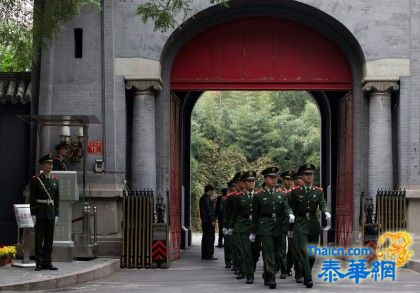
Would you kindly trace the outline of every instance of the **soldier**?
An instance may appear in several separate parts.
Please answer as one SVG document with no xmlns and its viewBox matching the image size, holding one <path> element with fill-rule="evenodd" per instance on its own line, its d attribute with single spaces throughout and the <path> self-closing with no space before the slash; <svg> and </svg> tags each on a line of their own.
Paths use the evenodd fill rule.
<svg viewBox="0 0 420 293">
<path fill-rule="evenodd" d="M 315 261 L 315 256 L 308 256 L 307 248 L 309 244 L 317 245 L 320 229 L 320 224 L 316 214 L 318 206 L 328 220 L 331 216 L 327 209 L 322 188 L 313 186 L 313 178 L 315 167 L 313 164 L 305 164 L 299 168 L 298 172 L 302 174 L 303 186 L 298 186 L 290 192 L 290 204 L 297 218 L 294 224 L 294 234 L 298 247 L 298 257 L 304 279 L 304 285 L 308 288 L 313 287 L 312 274 L 312 267 Z"/>
<path fill-rule="evenodd" d="M 283 196 L 275 190 L 278 175 L 277 173 L 279 169 L 276 167 L 271 167 L 262 171 L 261 173 L 264 177 L 264 181 L 266 185 L 263 191 L 255 194 L 253 204 L 253 213 L 251 229 L 251 233 L 248 239 L 252 242 L 256 240 L 256 235 L 260 236 L 262 245 L 262 252 L 264 264 L 264 285 L 268 285 L 270 289 L 276 288 L 275 276 L 277 269 L 276 260 L 278 257 L 280 249 L 281 237 L 281 232 L 280 225 L 284 215 L 288 215 L 290 224 L 294 221 L 294 216 L 285 196 Z"/>
<path fill-rule="evenodd" d="M 66 171 L 68 170 L 65 162 L 65 157 L 67 156 L 68 152 L 68 144 L 65 142 L 60 142 L 59 144 L 55 146 L 55 148 L 57 151 L 57 155 L 54 157 L 53 162 L 53 170 L 56 171 Z"/>
<path fill-rule="evenodd" d="M 232 218 L 235 207 L 237 202 L 237 198 L 242 196 L 242 195 L 245 190 L 245 184 L 243 180 L 243 177 L 245 173 L 244 171 L 239 171 L 235 176 L 235 185 L 236 193 L 231 196 L 231 214 L 230 219 L 228 224 L 229 232 L 232 236 L 232 240 L 231 251 L 233 264 L 235 275 L 237 275 L 237 279 L 242 279 L 245 277 L 240 270 L 240 261 L 239 256 L 241 252 L 240 251 L 241 247 L 239 243 L 240 234 L 233 229 L 236 219 Z"/>
<path fill-rule="evenodd" d="M 223 220 L 222 201 L 223 197 L 227 194 L 227 185 L 223 185 L 221 189 L 221 194 L 217 196 L 215 208 L 215 216 L 218 222 L 218 244 L 216 247 L 220 248 L 224 248 L 223 241 L 224 236 L 223 233 Z"/>
<path fill-rule="evenodd" d="M 291 272 L 292 265 L 295 272 L 295 277 L 296 283 L 302 283 L 302 275 L 299 262 L 298 255 L 298 248 L 296 240 L 296 237 L 294 237 L 293 228 L 294 224 L 290 224 L 288 234 L 288 244 L 289 249 L 287 255 L 288 272 L 289 271 Z M 287 191 L 286 195 L 288 198 L 290 205 L 290 193 L 294 188 L 303 184 L 303 182 L 299 173 L 292 171 L 293 173 L 292 178 L 293 184 Z"/>
<path fill-rule="evenodd" d="M 281 272 L 280 279 L 286 279 L 286 274 L 291 275 L 291 270 L 289 267 L 289 262 L 292 263 L 291 258 L 289 261 L 288 256 L 290 253 L 290 242 L 289 245 L 289 252 L 286 254 L 287 246 L 287 237 L 290 225 L 292 227 L 287 216 L 285 216 L 282 221 L 281 228 L 282 235 L 281 236 L 281 243 L 279 257 L 278 262 L 279 268 Z M 295 172 L 288 170 L 280 174 L 282 181 L 283 186 L 276 191 L 284 195 L 288 199 L 286 195 L 291 190 L 293 186 L 293 182 L 292 177 Z"/>
<path fill-rule="evenodd" d="M 202 252 L 202 259 L 207 260 L 218 260 L 214 256 L 215 229 L 215 217 L 213 205 L 211 199 L 214 189 L 212 185 L 206 185 L 204 189 L 204 193 L 199 201 L 200 212 L 200 216 L 202 224 L 202 229 L 203 233 L 201 246 Z"/>
<path fill-rule="evenodd" d="M 35 270 L 39 271 L 43 269 L 52 270 L 57 270 L 58 268 L 52 265 L 51 257 L 53 242 L 54 229 L 59 217 L 59 202 L 60 198 L 59 189 L 59 182 L 57 177 L 51 176 L 50 172 L 52 171 L 53 163 L 52 155 L 48 154 L 39 159 L 42 172 L 39 176 L 33 176 L 30 185 L 30 205 L 31 213 L 35 226 L 35 253 L 36 265 Z"/>
<path fill-rule="evenodd" d="M 247 171 L 241 178 L 245 185 L 245 190 L 242 194 L 235 197 L 235 201 L 232 213 L 232 219 L 230 223 L 230 227 L 233 228 L 234 235 L 236 235 L 237 246 L 236 250 L 240 273 L 238 274 L 237 279 L 242 279 L 246 276 L 246 284 L 253 284 L 254 274 L 254 269 L 253 256 L 251 242 L 249 241 L 249 237 L 251 226 L 252 212 L 253 210 L 252 205 L 254 193 L 256 174 L 254 171 Z"/>
<path fill-rule="evenodd" d="M 227 184 L 228 187 L 227 194 L 222 197 L 221 204 L 221 212 L 223 216 L 223 227 L 222 231 L 224 235 L 224 250 L 225 268 L 229 269 L 232 267 L 231 250 L 231 243 L 230 235 L 227 234 L 226 221 L 226 203 L 228 196 L 231 196 L 232 192 L 234 192 L 233 180 L 230 180 Z"/>
</svg>

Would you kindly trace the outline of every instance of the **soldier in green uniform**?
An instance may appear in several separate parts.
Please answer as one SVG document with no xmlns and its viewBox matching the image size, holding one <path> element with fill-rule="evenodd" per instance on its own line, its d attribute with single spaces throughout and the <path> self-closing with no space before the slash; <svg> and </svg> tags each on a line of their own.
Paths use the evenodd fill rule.
<svg viewBox="0 0 420 293">
<path fill-rule="evenodd" d="M 296 241 L 296 237 L 294 237 L 293 228 L 294 224 L 290 224 L 288 234 L 288 245 L 289 249 L 287 255 L 288 271 L 291 271 L 292 266 L 294 268 L 295 276 L 296 283 L 302 283 L 302 275 L 299 262 L 298 255 L 298 246 Z M 300 174 L 292 171 L 293 175 L 292 176 L 292 185 L 287 191 L 286 195 L 288 198 L 290 205 L 290 192 L 295 188 L 303 184 Z"/>
<path fill-rule="evenodd" d="M 66 171 L 68 170 L 67 166 L 65 162 L 65 157 L 67 156 L 68 150 L 68 144 L 65 142 L 60 142 L 59 144 L 55 146 L 55 148 L 57 151 L 57 155 L 54 157 L 53 162 L 53 170 L 56 171 Z"/>
<path fill-rule="evenodd" d="M 292 253 L 290 253 L 290 242 L 289 245 L 289 250 L 287 254 L 287 239 L 289 227 L 294 224 L 290 224 L 287 215 L 282 219 L 281 230 L 282 233 L 281 238 L 281 243 L 279 257 L 278 262 L 279 268 L 281 272 L 280 279 L 286 279 L 286 274 L 291 275 L 291 271 L 289 267 L 289 262 L 293 263 L 291 259 L 289 261 L 288 255 Z M 280 174 L 280 178 L 282 179 L 282 187 L 276 190 L 285 196 L 288 201 L 287 195 L 289 191 L 291 191 L 293 184 L 292 175 L 293 177 L 294 171 L 288 170 Z"/>
<path fill-rule="evenodd" d="M 237 231 L 233 228 L 237 219 L 233 218 L 233 212 L 237 203 L 238 198 L 242 196 L 245 190 L 245 184 L 243 180 L 244 171 L 239 171 L 235 176 L 235 185 L 236 193 L 232 196 L 231 207 L 232 207 L 230 220 L 228 225 L 229 229 L 228 228 L 229 232 L 232 236 L 232 242 L 231 249 L 233 250 L 232 255 L 232 259 L 235 270 L 235 275 L 237 275 L 237 279 L 243 279 L 244 276 L 240 269 L 240 259 L 239 257 L 241 253 L 241 247 L 239 243 L 240 235 Z"/>
<path fill-rule="evenodd" d="M 231 196 L 232 192 L 234 192 L 233 180 L 231 180 L 227 183 L 228 189 L 228 190 L 227 194 L 223 196 L 221 202 L 220 206 L 221 212 L 223 215 L 223 227 L 222 231 L 224 235 L 224 252 L 225 268 L 229 269 L 232 267 L 231 250 L 231 236 L 227 234 L 226 222 L 226 204 L 228 196 Z"/>
<path fill-rule="evenodd" d="M 236 273 L 234 274 L 238 274 L 238 270 L 237 261 L 235 258 L 235 245 L 233 237 L 233 229 L 229 228 L 232 213 L 234 202 L 234 197 L 238 193 L 238 189 L 239 187 L 238 182 L 237 182 L 239 177 L 242 176 L 243 172 L 241 171 L 242 172 L 237 172 L 231 181 L 232 181 L 233 187 L 233 191 L 229 193 L 226 197 L 225 205 L 224 218 L 224 224 L 226 233 L 224 234 L 229 238 L 230 246 L 230 256 L 232 265 L 230 269 Z"/>
<path fill-rule="evenodd" d="M 278 259 L 280 249 L 281 237 L 281 222 L 285 214 L 288 215 L 291 224 L 294 220 L 294 216 L 290 208 L 286 197 L 276 191 L 275 188 L 277 181 L 279 168 L 275 167 L 271 167 L 262 171 L 261 173 L 264 177 L 264 181 L 266 185 L 263 191 L 255 194 L 253 202 L 253 213 L 251 229 L 251 233 L 248 239 L 253 243 L 255 240 L 257 235 L 260 237 L 262 245 L 262 252 L 264 264 L 264 284 L 269 286 L 270 290 L 276 288 L 275 276 L 277 269 L 276 259 Z"/>
<path fill-rule="evenodd" d="M 313 178 L 315 167 L 313 164 L 305 164 L 299 168 L 298 172 L 302 174 L 303 186 L 297 187 L 290 192 L 290 204 L 296 216 L 296 220 L 294 224 L 294 234 L 298 247 L 298 257 L 304 279 L 304 284 L 307 288 L 311 288 L 313 286 L 312 275 L 312 267 L 315 260 L 314 256 L 309 256 L 307 249 L 308 245 L 317 245 L 320 232 L 320 224 L 316 214 L 318 207 L 328 220 L 331 216 L 327 209 L 327 205 L 324 196 L 322 188 L 313 186 Z"/>
<path fill-rule="evenodd" d="M 49 154 L 42 157 L 39 161 L 43 173 L 38 176 L 33 176 L 30 185 L 30 204 L 31 214 L 35 224 L 35 253 L 36 265 L 35 270 L 38 271 L 43 269 L 52 270 L 57 270 L 57 267 L 53 266 L 52 263 L 51 257 L 53 241 L 54 229 L 59 217 L 59 202 L 60 198 L 59 191 L 59 181 L 57 177 L 51 176 L 50 172 L 52 171 L 53 163 L 53 157 Z"/>
<path fill-rule="evenodd" d="M 241 194 L 236 196 L 232 214 L 232 219 L 230 223 L 230 228 L 233 228 L 234 235 L 236 235 L 237 247 L 237 251 L 236 249 L 240 273 L 238 274 L 237 279 L 242 279 L 246 276 L 246 284 L 253 284 L 254 274 L 254 267 L 252 250 L 252 246 L 249 240 L 251 225 L 252 214 L 253 208 L 252 208 L 255 184 L 256 174 L 254 171 L 247 171 L 241 178 L 245 185 L 245 191 Z"/>
</svg>

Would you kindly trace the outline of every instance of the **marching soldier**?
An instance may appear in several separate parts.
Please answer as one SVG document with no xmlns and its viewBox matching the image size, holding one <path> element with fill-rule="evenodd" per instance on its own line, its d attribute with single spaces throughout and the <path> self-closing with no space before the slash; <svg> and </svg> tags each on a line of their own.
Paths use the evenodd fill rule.
<svg viewBox="0 0 420 293">
<path fill-rule="evenodd" d="M 251 242 L 249 240 L 253 207 L 252 208 L 255 184 L 256 173 L 252 171 L 247 171 L 241 178 L 245 185 L 245 191 L 235 197 L 235 201 L 232 213 L 232 219 L 230 223 L 230 227 L 233 228 L 234 234 L 236 236 L 237 246 L 236 250 L 240 273 L 238 274 L 237 279 L 242 279 L 246 276 L 246 284 L 253 284 L 254 274 L 254 268 L 252 248 Z"/>
<path fill-rule="evenodd" d="M 281 226 L 282 235 L 281 236 L 281 243 L 279 257 L 278 262 L 279 268 L 281 272 L 280 279 L 286 279 L 286 274 L 291 275 L 291 271 L 289 267 L 289 263 L 293 264 L 292 260 L 287 257 L 291 254 L 290 249 L 290 240 L 289 243 L 289 251 L 286 255 L 287 245 L 286 241 L 290 225 L 292 227 L 287 216 L 284 216 Z M 292 175 L 293 177 L 294 171 L 288 170 L 280 174 L 282 181 L 283 186 L 277 190 L 279 192 L 285 196 L 288 201 L 287 194 L 291 190 L 293 185 Z"/>
<path fill-rule="evenodd" d="M 298 255 L 298 246 L 296 241 L 296 237 L 294 237 L 293 228 L 294 224 L 290 224 L 288 234 L 288 244 L 289 249 L 287 255 L 288 272 L 289 271 L 291 272 L 292 265 L 295 272 L 295 277 L 296 283 L 302 283 L 302 275 L 299 262 Z M 291 186 L 287 190 L 286 195 L 288 198 L 290 205 L 290 192 L 295 188 L 302 185 L 303 182 L 299 173 L 292 171 L 292 182 Z M 290 183 L 288 180 L 282 180 L 287 184 Z M 285 186 L 286 189 L 286 184 Z"/>
<path fill-rule="evenodd" d="M 298 247 L 298 257 L 304 279 L 304 285 L 309 288 L 313 287 L 312 274 L 312 267 L 315 261 L 315 256 L 308 256 L 307 248 L 309 244 L 317 244 L 320 231 L 320 224 L 316 214 L 318 206 L 328 220 L 331 216 L 327 209 L 327 205 L 324 196 L 322 188 L 313 186 L 313 178 L 315 167 L 313 164 L 305 164 L 299 168 L 304 185 L 297 187 L 290 192 L 290 204 L 297 218 L 294 224 L 294 234 Z"/>
<path fill-rule="evenodd" d="M 248 239 L 252 242 L 256 240 L 256 235 L 260 236 L 262 244 L 262 250 L 264 265 L 264 285 L 268 285 L 270 289 L 276 288 L 275 276 L 277 269 L 276 260 L 280 251 L 281 233 L 280 225 L 284 215 L 288 215 L 290 224 L 294 221 L 294 216 L 285 196 L 283 196 L 275 190 L 279 169 L 276 167 L 271 167 L 262 171 L 261 173 L 264 177 L 264 181 L 266 185 L 263 191 L 255 194 L 253 202 L 253 213 L 251 229 L 251 233 Z"/>
<path fill-rule="evenodd" d="M 65 142 L 60 142 L 59 144 L 55 146 L 55 148 L 57 151 L 57 155 L 54 157 L 53 162 L 53 170 L 56 171 L 66 171 L 68 170 L 65 162 L 65 157 L 67 156 L 68 150 L 68 144 Z"/>
<path fill-rule="evenodd" d="M 218 224 L 218 244 L 216 247 L 220 248 L 224 248 L 223 241 L 224 236 L 223 233 L 223 218 L 222 201 L 223 197 L 227 194 L 227 185 L 224 185 L 221 189 L 221 194 L 217 196 L 215 210 L 215 216 L 217 220 Z"/>
<path fill-rule="evenodd" d="M 235 174 L 235 175 L 231 181 L 232 185 L 232 191 L 227 194 L 225 203 L 224 214 L 224 226 L 225 235 L 228 240 L 230 244 L 229 246 L 231 263 L 231 270 L 238 274 L 238 269 L 236 266 L 237 264 L 235 258 L 235 247 L 233 237 L 233 229 L 229 228 L 231 218 L 234 202 L 234 197 L 238 193 L 237 188 L 238 187 L 237 182 L 237 178 L 244 173 L 239 172 Z"/>
<path fill-rule="evenodd" d="M 230 180 L 227 184 L 228 187 L 227 194 L 222 197 L 221 204 L 221 212 L 223 215 L 223 227 L 222 231 L 224 235 L 224 250 L 225 268 L 229 269 L 232 267 L 231 250 L 231 242 L 230 235 L 227 234 L 226 221 L 226 206 L 227 198 L 232 195 L 232 192 L 234 192 L 233 180 Z"/>
<path fill-rule="evenodd" d="M 236 192 L 231 198 L 231 215 L 230 220 L 228 225 L 229 229 L 229 232 L 232 236 L 232 246 L 231 244 L 233 265 L 236 270 L 234 271 L 237 279 L 243 279 L 244 277 L 243 272 L 241 272 L 240 267 L 241 266 L 240 261 L 241 247 L 239 243 L 240 235 L 234 228 L 236 219 L 233 216 L 233 212 L 237 203 L 238 197 L 241 197 L 245 189 L 245 184 L 243 180 L 243 177 L 245 173 L 244 171 L 239 171 L 235 176 L 235 182 L 236 180 L 235 186 Z"/>
<path fill-rule="evenodd" d="M 36 265 L 35 270 L 39 271 L 43 269 L 52 270 L 57 270 L 58 268 L 52 265 L 51 257 L 53 242 L 54 229 L 59 217 L 59 202 L 60 198 L 59 189 L 59 181 L 57 177 L 51 176 L 50 172 L 52 171 L 53 163 L 53 157 L 48 153 L 39 160 L 42 172 L 39 176 L 33 176 L 30 185 L 30 205 L 31 213 L 35 226 L 35 253 Z"/>
</svg>

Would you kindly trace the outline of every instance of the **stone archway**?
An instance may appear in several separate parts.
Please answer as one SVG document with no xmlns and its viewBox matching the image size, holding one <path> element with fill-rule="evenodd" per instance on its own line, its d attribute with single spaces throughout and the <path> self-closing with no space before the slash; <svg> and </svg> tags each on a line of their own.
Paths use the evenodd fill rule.
<svg viewBox="0 0 420 293">
<path fill-rule="evenodd" d="M 179 200 L 174 201 L 182 203 L 180 219 L 182 235 L 186 237 L 190 222 L 190 213 L 189 168 L 185 167 L 189 165 L 189 133 L 184 130 L 189 128 L 189 117 L 194 101 L 204 89 L 245 89 L 292 90 L 303 89 L 310 90 L 314 96 L 324 97 L 325 111 L 332 115 L 322 115 L 324 124 L 338 124 L 338 101 L 351 91 L 352 129 L 352 162 L 353 182 L 347 183 L 350 190 L 352 208 L 345 209 L 353 219 L 357 219 L 359 211 L 359 198 L 361 190 L 366 188 L 366 183 L 360 179 L 367 174 L 367 151 L 368 147 L 365 143 L 368 136 L 366 115 L 368 108 L 362 92 L 361 83 L 364 58 L 360 46 L 350 32 L 341 24 L 330 16 L 302 3 L 268 3 L 264 5 L 250 1 L 243 5 L 237 4 L 226 10 L 214 7 L 201 12 L 173 33 L 166 45 L 161 57 L 162 71 L 162 90 L 157 100 L 157 111 L 161 111 L 163 119 L 157 123 L 157 127 L 164 130 L 162 138 L 163 146 L 171 147 L 176 140 L 179 150 L 178 178 L 182 181 L 176 188 L 179 192 Z M 341 80 L 328 77 L 328 72 L 322 79 L 305 80 L 306 84 L 297 80 L 276 80 L 275 76 L 260 72 L 259 78 L 252 80 L 245 70 L 245 75 L 225 83 L 223 87 L 216 85 L 210 86 L 211 82 L 210 77 L 217 81 L 217 74 L 212 76 L 207 73 L 194 73 L 194 68 L 183 66 L 185 71 L 191 75 L 187 78 L 175 74 L 177 65 L 182 58 L 190 58 L 182 52 L 197 38 L 203 37 L 203 32 L 209 32 L 229 23 L 247 19 L 268 19 L 272 22 L 282 18 L 284 22 L 297 24 L 299 28 L 308 29 L 333 48 L 334 56 L 341 60 L 336 64 L 346 64 L 346 70 L 342 71 L 350 74 L 340 76 Z M 173 97 L 181 107 L 176 119 L 180 119 L 180 128 L 178 138 L 171 141 L 170 132 L 172 125 L 169 115 L 171 111 L 169 97 Z M 323 168 L 322 176 L 332 192 L 334 188 L 333 182 L 337 182 L 337 156 L 331 156 L 326 161 L 330 168 Z M 162 175 L 172 176 L 177 168 L 172 168 L 174 159 L 170 158 L 169 163 L 161 162 Z M 358 236 L 358 222 L 352 220 L 346 238 L 353 240 Z M 328 127 L 323 128 L 323 138 L 328 137 L 330 142 L 338 136 Z M 331 144 L 322 146 L 324 153 L 334 153 Z M 213 73 L 223 73 L 217 71 L 217 63 L 213 63 Z M 186 246 L 188 238 L 183 236 L 181 242 Z M 337 101 L 332 109 L 328 101 Z M 270 76 L 271 80 L 260 80 L 265 76 Z M 333 235 L 328 241 L 334 241 L 337 235 Z M 330 57 L 317 59 L 325 62 Z M 163 180 L 171 181 L 169 177 L 164 176 Z M 215 46 L 215 41 L 211 41 L 207 43 Z M 334 198 L 330 201 L 335 206 Z M 269 24 L 259 24 L 263 27 Z M 165 148 L 161 153 L 166 154 Z"/>
</svg>

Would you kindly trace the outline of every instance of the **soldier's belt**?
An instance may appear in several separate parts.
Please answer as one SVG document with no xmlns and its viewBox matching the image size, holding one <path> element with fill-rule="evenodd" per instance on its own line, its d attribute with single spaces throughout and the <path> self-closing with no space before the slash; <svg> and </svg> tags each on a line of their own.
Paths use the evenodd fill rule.
<svg viewBox="0 0 420 293">
<path fill-rule="evenodd" d="M 54 200 L 50 200 L 48 199 L 44 200 L 40 199 L 37 199 L 36 202 L 39 203 L 46 204 L 50 205 L 48 204 L 54 205 Z"/>
<path fill-rule="evenodd" d="M 315 213 L 311 213 L 307 212 L 308 213 L 301 213 L 297 214 L 297 217 L 305 218 L 316 217 L 316 214 Z"/>
<path fill-rule="evenodd" d="M 276 213 L 261 213 L 260 216 L 263 217 L 272 218 L 276 218 L 280 216 Z"/>
</svg>

